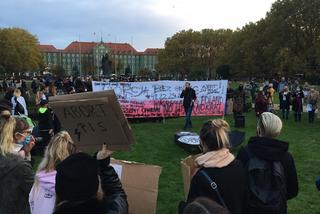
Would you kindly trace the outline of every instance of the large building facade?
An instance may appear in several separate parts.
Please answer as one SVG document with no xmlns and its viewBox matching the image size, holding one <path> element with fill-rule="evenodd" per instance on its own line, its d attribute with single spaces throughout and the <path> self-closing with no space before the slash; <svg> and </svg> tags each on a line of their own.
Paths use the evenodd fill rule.
<svg viewBox="0 0 320 214">
<path fill-rule="evenodd" d="M 58 49 L 51 45 L 39 45 L 39 49 L 42 55 L 44 64 L 45 64 L 46 68 L 51 68 L 54 66 L 62 66 L 68 74 L 73 74 L 76 72 L 81 75 L 85 75 L 89 74 L 94 75 L 105 75 L 107 76 L 113 74 L 119 75 L 123 74 L 130 75 L 139 75 L 144 72 L 154 72 L 157 61 L 157 56 L 159 49 L 152 48 L 148 48 L 143 52 L 139 52 L 127 43 L 114 43 L 94 42 L 82 42 L 74 41 L 64 49 Z"/>
</svg>

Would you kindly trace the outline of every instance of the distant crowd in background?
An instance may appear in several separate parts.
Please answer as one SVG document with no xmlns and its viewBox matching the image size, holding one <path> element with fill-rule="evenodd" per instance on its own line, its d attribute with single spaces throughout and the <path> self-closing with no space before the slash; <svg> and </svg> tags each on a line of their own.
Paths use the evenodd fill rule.
<svg viewBox="0 0 320 214">
<path fill-rule="evenodd" d="M 276 110 L 281 110 L 282 119 L 289 120 L 289 112 L 292 111 L 294 116 L 294 120 L 297 122 L 301 121 L 302 112 L 308 112 L 308 119 L 310 123 L 313 123 L 315 119 L 315 114 L 318 109 L 318 104 L 320 100 L 319 92 L 316 87 L 310 85 L 306 82 L 302 83 L 298 80 L 292 81 L 288 78 L 283 77 L 279 80 L 273 79 L 269 81 L 265 81 L 260 83 L 255 81 L 246 82 L 245 84 L 240 84 L 237 89 L 228 88 L 227 95 L 227 107 L 226 112 L 233 112 L 235 118 L 236 117 L 244 112 L 246 112 L 254 106 L 257 118 L 264 112 L 270 112 L 277 113 Z M 276 95 L 279 101 L 275 104 Z"/>
</svg>

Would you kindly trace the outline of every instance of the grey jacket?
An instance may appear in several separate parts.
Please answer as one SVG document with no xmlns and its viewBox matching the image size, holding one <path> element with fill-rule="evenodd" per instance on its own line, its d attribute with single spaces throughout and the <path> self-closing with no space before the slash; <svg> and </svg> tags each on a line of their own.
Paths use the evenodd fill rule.
<svg viewBox="0 0 320 214">
<path fill-rule="evenodd" d="M 30 210 L 28 201 L 29 193 L 32 187 L 34 180 L 34 174 L 31 165 L 26 161 L 16 155 L 8 154 L 10 155 L 2 156 L 0 153 L 0 214 L 29 214 Z"/>
</svg>

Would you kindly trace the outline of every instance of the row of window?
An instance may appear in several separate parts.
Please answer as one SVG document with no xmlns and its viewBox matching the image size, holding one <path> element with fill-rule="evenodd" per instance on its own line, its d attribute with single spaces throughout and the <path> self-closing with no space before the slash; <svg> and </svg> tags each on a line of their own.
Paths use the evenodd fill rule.
<svg viewBox="0 0 320 214">
<path fill-rule="evenodd" d="M 69 60 L 63 60 L 63 66 L 72 64 L 76 63 L 76 64 L 80 63 L 79 60 L 71 60 L 67 59 Z M 132 66 L 134 66 L 139 67 L 139 63 L 135 62 L 137 63 L 131 63 L 130 61 L 126 61 L 126 59 L 123 63 L 124 66 L 127 66 L 132 64 Z M 48 63 L 46 64 L 58 64 L 58 60 L 47 60 L 49 61 L 44 60 Z M 140 64 L 148 67 L 154 67 L 154 64 L 152 63 L 142 63 L 144 64 Z M 96 64 L 100 64 L 100 61 L 96 61 Z"/>
<path fill-rule="evenodd" d="M 131 55 L 115 55 L 115 58 L 125 59 L 126 58 L 131 60 L 131 59 L 135 60 L 136 58 L 138 61 L 139 57 L 141 60 L 152 61 L 156 61 L 156 56 L 143 56 L 140 58 L 139 56 Z M 79 54 L 62 54 L 62 58 L 79 58 Z M 57 58 L 61 55 L 58 55 L 58 53 L 48 53 L 43 55 L 45 56 L 43 57 L 47 56 L 47 58 Z M 82 54 L 82 57 L 86 57 L 88 58 L 93 56 L 90 54 Z"/>
</svg>

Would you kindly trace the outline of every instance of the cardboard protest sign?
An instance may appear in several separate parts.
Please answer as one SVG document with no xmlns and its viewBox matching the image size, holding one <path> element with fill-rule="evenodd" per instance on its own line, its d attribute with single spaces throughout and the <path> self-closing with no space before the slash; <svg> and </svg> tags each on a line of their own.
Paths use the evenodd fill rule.
<svg viewBox="0 0 320 214">
<path fill-rule="evenodd" d="M 157 201 L 158 191 L 158 187 L 159 177 L 161 173 L 161 167 L 152 165 L 147 165 L 139 163 L 112 159 L 111 164 L 116 171 L 120 179 L 124 189 L 127 195 L 127 199 L 129 204 L 129 214 L 155 214 L 156 212 Z"/>
<path fill-rule="evenodd" d="M 197 155 L 193 156 L 189 156 L 181 161 L 181 166 L 183 181 L 184 185 L 184 189 L 185 197 L 187 198 L 189 191 L 192 178 L 197 168 L 196 164 L 195 163 L 195 159 L 200 155 Z"/>
<path fill-rule="evenodd" d="M 166 81 L 144 82 L 102 82 L 92 81 L 93 91 L 114 90 L 123 111 L 127 118 L 133 118 L 164 117 L 177 117 L 185 115 L 184 108 L 182 104 L 183 99 L 180 96 L 186 81 Z M 227 87 L 227 80 L 218 80 L 214 81 L 190 81 L 192 87 L 195 91 L 197 96 L 193 110 L 192 115 L 199 116 L 220 116 L 224 115 Z"/>
<path fill-rule="evenodd" d="M 131 128 L 121 109 L 116 97 L 113 91 L 105 91 L 101 92 L 93 92 L 77 94 L 57 96 L 50 98 L 50 105 L 59 119 L 64 129 L 67 130 L 78 147 L 82 149 L 100 149 L 103 143 L 107 143 L 109 150 L 128 150 L 131 144 L 135 142 Z"/>
</svg>

